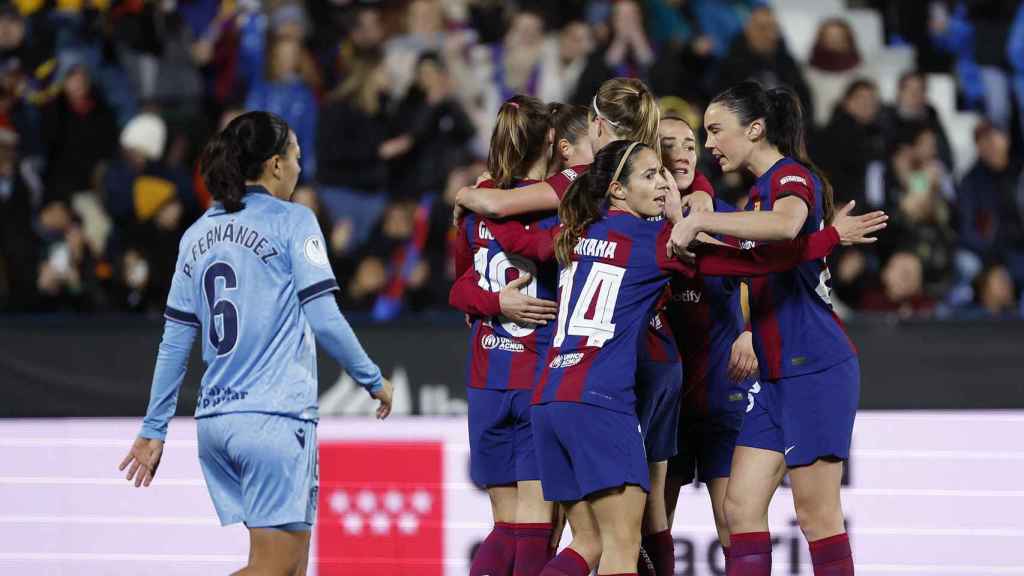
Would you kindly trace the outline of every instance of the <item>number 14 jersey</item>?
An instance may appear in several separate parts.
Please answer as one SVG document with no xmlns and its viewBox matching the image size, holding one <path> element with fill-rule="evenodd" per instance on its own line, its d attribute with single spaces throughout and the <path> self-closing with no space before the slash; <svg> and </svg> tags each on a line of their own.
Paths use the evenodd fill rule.
<svg viewBox="0 0 1024 576">
<path fill-rule="evenodd" d="M 217 203 L 207 211 L 183 234 L 165 312 L 166 319 L 199 328 L 205 369 L 197 403 L 196 418 L 236 412 L 257 412 L 283 415 L 306 420 L 317 420 L 317 371 L 315 341 L 301 304 L 339 289 L 327 257 L 327 247 L 315 217 L 307 207 L 275 199 L 261 187 L 250 187 L 244 197 L 245 209 L 229 214 Z"/>
</svg>

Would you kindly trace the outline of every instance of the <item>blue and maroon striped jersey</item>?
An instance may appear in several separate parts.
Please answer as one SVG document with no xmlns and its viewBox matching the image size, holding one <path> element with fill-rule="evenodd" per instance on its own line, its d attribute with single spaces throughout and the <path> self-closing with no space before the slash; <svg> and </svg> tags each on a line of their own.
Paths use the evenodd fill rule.
<svg viewBox="0 0 1024 576">
<path fill-rule="evenodd" d="M 472 387 L 498 390 L 515 389 L 532 389 L 539 376 L 542 362 L 550 343 L 554 324 L 536 327 L 519 325 L 501 315 L 495 298 L 493 309 L 485 310 L 492 315 L 475 318 L 470 335 L 470 360 L 467 369 L 467 384 Z M 555 262 L 537 262 L 503 250 L 489 230 L 490 220 L 470 213 L 463 220 L 460 231 L 463 235 L 460 240 L 472 255 L 472 263 L 463 274 L 475 278 L 476 286 L 453 287 L 453 303 L 462 310 L 472 314 L 481 310 L 459 306 L 459 301 L 472 299 L 458 296 L 470 290 L 481 291 L 496 295 L 504 286 L 524 273 L 532 274 L 532 280 L 523 290 L 527 295 L 548 300 L 555 300 L 558 272 Z M 532 214 L 515 219 L 526 227 L 539 230 L 549 230 L 557 225 L 557 217 Z M 519 181 L 517 185 L 527 185 L 531 181 Z"/>
<path fill-rule="evenodd" d="M 762 380 L 770 380 L 822 371 L 857 354 L 831 305 L 830 275 L 825 258 L 801 263 L 793 269 L 751 280 L 751 320 L 754 346 L 759 361 Z M 770 211 L 778 199 L 795 195 L 807 204 L 809 213 L 799 236 L 813 234 L 824 227 L 822 183 L 811 171 L 791 158 L 783 158 L 756 180 L 746 210 Z M 755 243 L 745 242 L 743 247 L 752 247 Z"/>
<path fill-rule="evenodd" d="M 731 382 L 728 376 L 728 368 L 733 344 L 744 328 L 738 279 L 698 274 L 692 278 L 677 276 L 670 282 L 671 296 L 665 310 L 669 324 L 678 341 L 680 354 L 685 367 L 682 406 L 685 413 L 703 415 L 723 411 L 730 401 L 730 396 L 736 393 L 736 383 Z M 731 205 L 715 198 L 715 212 L 736 211 Z M 734 239 L 718 238 L 730 244 L 734 243 Z"/>
<path fill-rule="evenodd" d="M 635 413 L 634 381 L 640 337 L 671 274 L 675 273 L 691 276 L 696 273 L 737 276 L 748 276 L 791 268 L 803 260 L 825 257 L 838 242 L 838 233 L 831 227 L 815 235 L 744 251 L 728 247 L 707 245 L 700 248 L 693 264 L 669 257 L 666 246 L 673 227 L 667 222 L 653 222 L 613 209 L 606 216 L 589 226 L 574 248 L 570 264 L 559 271 L 558 318 L 556 331 L 539 384 L 534 390 L 534 402 L 568 401 L 588 403 L 627 413 Z M 539 261 L 551 259 L 556 229 L 526 229 L 520 222 L 505 221 L 490 225 L 490 230 L 506 249 Z"/>
</svg>

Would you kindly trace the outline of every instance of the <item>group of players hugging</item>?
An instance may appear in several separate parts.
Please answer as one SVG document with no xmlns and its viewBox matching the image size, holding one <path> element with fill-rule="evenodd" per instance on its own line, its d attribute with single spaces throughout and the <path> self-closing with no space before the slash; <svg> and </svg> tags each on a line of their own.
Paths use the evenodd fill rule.
<svg viewBox="0 0 1024 576">
<path fill-rule="evenodd" d="M 716 96 L 705 112 L 706 148 L 723 172 L 750 172 L 755 179 L 744 211 L 717 199 L 709 180 L 697 171 L 698 129 L 679 116 L 663 114 L 649 89 L 639 80 L 618 78 L 604 82 L 588 107 L 543 102 L 517 94 L 501 105 L 490 143 L 486 175 L 457 195 L 457 274 L 449 304 L 466 314 L 471 326 L 467 375 L 471 476 L 490 496 L 494 526 L 473 557 L 470 576 L 555 576 L 675 573 L 671 525 L 680 488 L 696 480 L 707 484 L 728 576 L 768 576 L 772 569 L 767 507 L 787 472 L 799 523 L 808 541 L 815 575 L 846 576 L 855 573 L 840 500 L 843 463 L 848 458 L 860 387 L 857 353 L 832 309 L 826 256 L 839 244 L 869 243 L 886 222 L 882 212 L 851 216 L 852 204 L 835 209 L 830 183 L 807 158 L 800 101 L 786 88 L 766 89 L 756 82 L 739 83 Z M 572 544 L 555 554 L 566 520 L 571 528 Z"/>
</svg>

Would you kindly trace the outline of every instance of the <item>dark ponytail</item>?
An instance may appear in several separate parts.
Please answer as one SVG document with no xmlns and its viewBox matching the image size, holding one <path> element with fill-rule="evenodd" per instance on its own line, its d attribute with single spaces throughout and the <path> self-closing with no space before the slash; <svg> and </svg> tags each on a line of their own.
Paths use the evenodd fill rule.
<svg viewBox="0 0 1024 576">
<path fill-rule="evenodd" d="M 582 106 L 555 102 L 548 105 L 551 121 L 551 127 L 553 131 L 552 144 L 552 152 L 549 162 L 548 173 L 561 169 L 561 160 L 558 145 L 561 140 L 567 140 L 570 144 L 575 145 L 579 138 L 587 134 L 588 128 L 588 109 Z"/>
<path fill-rule="evenodd" d="M 290 129 L 282 118 L 267 112 L 257 111 L 243 114 L 234 119 L 220 132 L 210 139 L 203 151 L 200 161 L 200 170 L 204 183 L 214 199 L 220 202 L 227 212 L 236 212 L 245 207 L 242 198 L 245 193 L 246 182 L 258 180 L 262 176 L 264 163 L 275 155 L 284 155 L 287 151 L 288 137 Z"/>
<path fill-rule="evenodd" d="M 712 103 L 720 103 L 736 114 L 741 125 L 748 125 L 760 118 L 765 119 L 766 139 L 785 156 L 793 158 L 809 169 L 822 182 L 823 218 L 826 224 L 831 223 L 834 213 L 834 198 L 832 185 L 826 176 L 811 160 L 807 152 L 805 140 L 805 120 L 803 108 L 797 95 L 790 88 L 782 87 L 766 90 L 757 81 L 744 81 L 729 88 L 713 98 Z"/>
<path fill-rule="evenodd" d="M 624 183 L 631 175 L 633 159 L 640 150 L 652 148 L 642 143 L 632 146 L 634 142 L 626 140 L 619 140 L 607 144 L 595 155 L 594 160 L 585 174 L 574 181 L 567 190 L 559 206 L 558 212 L 561 228 L 555 240 L 555 254 L 561 265 L 565 266 L 569 263 L 573 249 L 588 226 L 597 221 L 608 207 L 608 198 L 610 185 L 624 154 L 629 151 L 630 156 L 626 160 L 617 180 Z"/>
</svg>

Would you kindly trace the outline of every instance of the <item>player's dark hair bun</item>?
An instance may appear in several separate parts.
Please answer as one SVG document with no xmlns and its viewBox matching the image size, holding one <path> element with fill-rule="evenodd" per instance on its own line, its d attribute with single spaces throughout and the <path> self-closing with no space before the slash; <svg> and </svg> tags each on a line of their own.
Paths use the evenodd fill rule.
<svg viewBox="0 0 1024 576">
<path fill-rule="evenodd" d="M 286 154 L 289 130 L 287 123 L 277 115 L 260 110 L 243 114 L 234 119 L 219 133 L 212 138 L 205 147 L 200 160 L 200 169 L 204 182 L 214 199 L 220 202 L 227 212 L 236 212 L 245 207 L 242 198 L 245 192 L 245 182 L 259 179 L 262 174 L 264 162 L 274 156 Z"/>
</svg>

